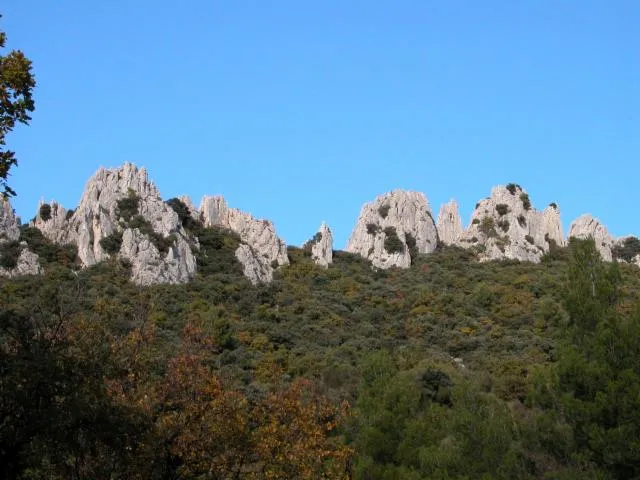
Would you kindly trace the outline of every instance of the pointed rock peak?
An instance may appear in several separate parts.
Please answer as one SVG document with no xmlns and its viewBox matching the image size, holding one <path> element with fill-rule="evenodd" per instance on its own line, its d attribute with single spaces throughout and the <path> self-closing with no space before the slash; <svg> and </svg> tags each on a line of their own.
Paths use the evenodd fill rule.
<svg viewBox="0 0 640 480">
<path fill-rule="evenodd" d="M 103 192 L 107 193 L 109 199 L 135 195 L 144 199 L 148 197 L 159 197 L 159 193 L 155 185 L 149 180 L 146 168 L 140 168 L 128 162 L 119 167 L 107 169 L 101 167 L 89 180 L 86 186 L 81 203 L 88 201 L 95 201 L 99 200 Z"/>
<path fill-rule="evenodd" d="M 9 200 L 0 196 L 0 243 L 13 241 L 17 241 L 20 235 L 19 230 L 20 221 L 16 215 Z"/>
<path fill-rule="evenodd" d="M 419 192 L 400 190 L 396 190 L 379 196 L 372 202 L 364 205 L 347 245 L 347 251 L 358 254 L 371 261 L 376 268 L 388 268 L 394 266 L 406 268 L 410 266 L 412 255 L 419 253 L 430 253 L 436 249 L 438 242 L 438 234 L 428 202 L 424 194 Z"/>
<path fill-rule="evenodd" d="M 440 209 L 437 221 L 437 229 L 440 241 L 447 245 L 453 245 L 458 241 L 464 232 L 457 202 L 452 199 L 447 203 L 442 205 Z"/>
<path fill-rule="evenodd" d="M 318 231 L 311 240 L 308 241 L 303 247 L 303 249 L 307 249 L 311 252 L 312 260 L 318 265 L 325 267 L 332 263 L 333 247 L 333 236 L 331 231 L 327 224 L 323 222 Z"/>
<path fill-rule="evenodd" d="M 584 214 L 574 220 L 570 226 L 568 237 L 570 238 L 574 237 L 580 239 L 593 238 L 595 242 L 596 247 L 605 261 L 612 261 L 612 249 L 615 243 L 613 238 L 610 234 L 605 226 L 596 218 L 589 214 Z"/>
<path fill-rule="evenodd" d="M 278 237 L 273 223 L 269 220 L 257 219 L 250 214 L 237 209 L 229 208 L 223 196 L 204 196 L 200 205 L 200 213 L 205 227 L 217 226 L 231 230 L 239 235 L 242 243 L 236 251 L 236 256 L 243 265 L 245 274 L 254 284 L 260 282 L 271 282 L 275 268 L 289 263 L 285 242 Z"/>
</svg>

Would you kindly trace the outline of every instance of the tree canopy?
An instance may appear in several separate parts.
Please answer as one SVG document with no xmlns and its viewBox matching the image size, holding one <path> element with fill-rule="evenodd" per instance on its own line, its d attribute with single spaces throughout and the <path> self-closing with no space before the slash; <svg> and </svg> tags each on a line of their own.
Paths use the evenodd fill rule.
<svg viewBox="0 0 640 480">
<path fill-rule="evenodd" d="M 12 50 L 4 55 L 0 55 L 0 195 L 5 196 L 15 196 L 15 191 L 8 185 L 8 178 L 11 168 L 17 164 L 15 153 L 7 148 L 6 135 L 14 129 L 16 123 L 28 124 L 31 119 L 30 113 L 34 111 L 35 106 L 32 94 L 36 84 L 32 71 L 32 62 L 19 50 Z M 4 49 L 6 44 L 6 33 L 0 30 L 0 49 Z"/>
</svg>

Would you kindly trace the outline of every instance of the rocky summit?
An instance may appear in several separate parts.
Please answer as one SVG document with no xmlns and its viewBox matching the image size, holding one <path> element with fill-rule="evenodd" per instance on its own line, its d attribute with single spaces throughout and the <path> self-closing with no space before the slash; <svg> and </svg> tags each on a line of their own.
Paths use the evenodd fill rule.
<svg viewBox="0 0 640 480">
<path fill-rule="evenodd" d="M 396 190 L 378 197 L 374 201 L 363 206 L 361 212 L 348 243 L 347 251 L 358 254 L 371 261 L 374 266 L 380 268 L 388 268 L 393 266 L 406 268 L 410 266 L 412 254 L 433 252 L 436 248 L 438 243 L 438 232 L 427 199 L 423 193 L 400 190 Z"/>
<path fill-rule="evenodd" d="M 165 202 L 144 168 L 126 163 L 119 168 L 98 170 L 88 181 L 77 209 L 67 210 L 56 201 L 40 202 L 34 218 L 26 225 L 22 225 L 7 199 L 0 199 L 0 275 L 10 277 L 41 273 L 48 260 L 41 255 L 53 258 L 61 255 L 76 267 L 87 267 L 112 258 L 120 258 L 130 264 L 132 281 L 141 285 L 187 282 L 196 275 L 198 267 L 197 256 L 200 249 L 199 232 L 208 227 L 226 230 L 237 236 L 232 248 L 245 276 L 254 284 L 271 282 L 277 268 L 289 263 L 286 243 L 278 236 L 272 222 L 229 207 L 222 195 L 204 196 L 198 209 L 187 196 Z M 416 191 L 395 190 L 380 196 L 363 206 L 345 249 L 370 261 L 374 268 L 409 267 L 417 255 L 431 253 L 442 244 L 472 249 L 479 261 L 507 259 L 536 262 L 553 249 L 567 244 L 568 238 L 593 238 L 602 258 L 608 261 L 617 260 L 640 265 L 640 240 L 633 236 L 614 239 L 601 222 L 589 215 L 584 215 L 572 222 L 567 239 L 563 235 L 559 207 L 553 203 L 542 210 L 535 209 L 528 194 L 521 186 L 514 183 L 493 187 L 490 196 L 477 202 L 468 226 L 464 229 L 457 203 L 453 200 L 441 206 L 436 224 L 425 194 Z M 327 268 L 333 263 L 333 233 L 326 223 L 322 223 L 317 233 L 302 247 L 318 266 Z M 43 247 L 44 240 L 58 246 L 58 252 Z"/>
<path fill-rule="evenodd" d="M 498 186 L 493 188 L 489 197 L 478 202 L 472 216 L 470 224 L 456 243 L 465 247 L 475 246 L 479 251 L 479 260 L 512 259 L 536 262 L 554 245 L 560 246 L 564 244 L 559 209 L 555 204 L 551 205 L 542 212 L 535 209 L 530 201 L 528 193 L 515 183 L 504 186 Z"/>
</svg>

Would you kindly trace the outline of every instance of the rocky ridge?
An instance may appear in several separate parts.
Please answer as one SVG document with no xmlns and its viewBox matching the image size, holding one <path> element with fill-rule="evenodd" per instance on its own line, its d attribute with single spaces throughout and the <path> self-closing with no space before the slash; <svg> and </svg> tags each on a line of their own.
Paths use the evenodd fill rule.
<svg viewBox="0 0 640 480">
<path fill-rule="evenodd" d="M 188 197 L 163 201 L 157 188 L 149 179 L 146 169 L 127 163 L 117 169 L 99 169 L 87 183 L 78 207 L 69 211 L 56 202 L 40 202 L 36 215 L 25 232 L 8 201 L 0 198 L 0 276 L 13 276 L 42 273 L 42 263 L 35 252 L 43 253 L 37 248 L 29 251 L 29 235 L 42 233 L 50 242 L 62 246 L 70 244 L 76 247 L 79 266 L 86 267 L 113 257 L 125 258 L 131 264 L 132 280 L 141 285 L 160 283 L 185 283 L 197 273 L 196 254 L 199 248 L 197 233 L 184 220 L 189 217 L 201 227 L 219 227 L 236 233 L 241 241 L 234 254 L 242 265 L 244 274 L 252 283 L 271 282 L 275 269 L 289 263 L 286 244 L 277 234 L 273 223 L 229 207 L 222 196 L 205 196 L 197 209 Z M 559 208 L 553 203 L 542 211 L 534 209 L 526 191 L 516 184 L 493 187 L 490 196 L 478 202 L 467 228 L 463 228 L 457 203 L 453 200 L 441 206 L 436 224 L 426 196 L 419 192 L 396 190 L 379 196 L 373 201 L 364 205 L 345 249 L 370 261 L 375 268 L 409 267 L 417 254 L 433 252 L 439 244 L 458 246 L 475 250 L 480 261 L 507 259 L 538 262 L 545 253 L 567 243 L 563 236 Z M 582 215 L 571 224 L 568 237 L 593 238 L 603 258 L 608 261 L 616 259 L 640 265 L 640 240 L 631 236 L 614 239 L 601 222 L 589 215 Z M 326 268 L 333 262 L 333 234 L 324 222 L 314 237 L 305 246 L 315 263 Z"/>
</svg>

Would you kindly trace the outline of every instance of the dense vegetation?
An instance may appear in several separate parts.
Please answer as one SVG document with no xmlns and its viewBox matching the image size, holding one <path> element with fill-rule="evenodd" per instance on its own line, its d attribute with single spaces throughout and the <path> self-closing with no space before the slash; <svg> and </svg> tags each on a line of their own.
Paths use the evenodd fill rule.
<svg viewBox="0 0 640 480">
<path fill-rule="evenodd" d="M 0 479 L 89 479 L 326 478 L 389 479 L 638 478 L 640 468 L 640 270 L 635 266 L 602 263 L 592 242 L 573 242 L 567 250 L 557 248 L 538 265 L 512 261 L 477 263 L 470 251 L 450 247 L 414 258 L 410 269 L 375 270 L 358 256 L 338 251 L 329 270 L 314 266 L 306 249 L 289 248 L 291 265 L 281 268 L 270 285 L 251 286 L 234 256 L 239 238 L 224 230 L 199 227 L 198 278 L 186 285 L 139 287 L 129 283 L 128 265 L 115 259 L 81 271 L 70 261 L 47 263 L 45 276 L 0 280 Z M 26 237 L 43 244 L 47 242 L 29 232 Z"/>
</svg>

